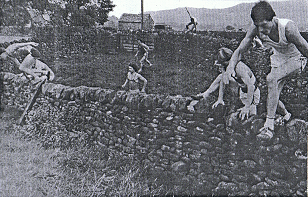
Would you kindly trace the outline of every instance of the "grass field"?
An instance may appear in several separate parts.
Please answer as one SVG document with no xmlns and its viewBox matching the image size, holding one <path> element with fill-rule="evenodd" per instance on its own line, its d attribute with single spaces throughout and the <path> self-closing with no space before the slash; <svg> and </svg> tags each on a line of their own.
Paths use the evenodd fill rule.
<svg viewBox="0 0 308 197">
<path fill-rule="evenodd" d="M 55 72 L 56 78 L 56 83 L 60 83 L 64 85 L 75 86 L 85 86 L 118 89 L 118 87 L 124 83 L 128 70 L 127 65 L 131 62 L 136 62 L 136 58 L 134 58 L 134 54 L 129 52 L 113 55 L 104 54 L 96 55 L 87 55 L 85 54 L 75 55 L 70 58 L 62 58 L 54 62 L 51 66 Z M 209 85 L 209 81 L 212 81 L 217 75 L 219 71 L 214 68 L 211 70 L 207 69 L 213 64 L 209 61 L 202 64 L 198 64 L 193 66 L 185 64 L 181 62 L 173 63 L 165 59 L 160 59 L 159 57 L 151 58 L 148 59 L 153 63 L 153 67 L 145 67 L 141 73 L 148 81 L 146 92 L 150 94 L 163 94 L 188 96 L 205 90 Z"/>
</svg>

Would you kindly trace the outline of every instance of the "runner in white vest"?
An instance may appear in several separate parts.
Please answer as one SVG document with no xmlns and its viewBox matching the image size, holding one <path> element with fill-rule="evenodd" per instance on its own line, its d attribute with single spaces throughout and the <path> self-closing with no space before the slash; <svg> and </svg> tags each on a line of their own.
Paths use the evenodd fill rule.
<svg viewBox="0 0 308 197">
<path fill-rule="evenodd" d="M 284 104 L 279 100 L 279 96 L 284 85 L 287 77 L 293 73 L 303 70 L 306 64 L 306 58 L 301 57 L 303 56 L 308 57 L 308 43 L 301 35 L 296 25 L 293 21 L 286 19 L 280 19 L 275 17 L 276 15 L 270 4 L 265 1 L 260 1 L 254 5 L 251 11 L 251 17 L 253 21 L 253 25 L 249 29 L 245 37 L 233 54 L 226 72 L 223 78 L 223 83 L 228 84 L 231 77 L 235 73 L 234 70 L 235 66 L 240 60 L 243 53 L 245 53 L 256 35 L 261 39 L 265 47 L 271 47 L 273 50 L 273 54 L 271 57 L 271 71 L 267 76 L 268 95 L 267 100 L 267 115 L 266 120 L 257 137 L 262 140 L 267 140 L 272 138 L 274 134 L 274 120 L 277 108 L 277 107 Z M 285 118 L 286 120 L 290 119 L 291 114 L 286 111 Z"/>
</svg>

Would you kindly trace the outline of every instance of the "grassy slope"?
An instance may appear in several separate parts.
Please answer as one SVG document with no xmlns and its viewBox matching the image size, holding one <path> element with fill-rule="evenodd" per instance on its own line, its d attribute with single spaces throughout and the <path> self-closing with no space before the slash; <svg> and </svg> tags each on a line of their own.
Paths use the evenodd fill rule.
<svg viewBox="0 0 308 197">
<path fill-rule="evenodd" d="M 56 168 L 56 162 L 51 158 L 55 150 L 45 150 L 40 146 L 39 142 L 22 139 L 12 128 L 12 122 L 14 122 L 14 114 L 17 118 L 20 114 L 15 110 L 7 108 L 5 112 L 1 112 L 0 127 L 0 141 L 1 139 L 0 148 L 0 167 L 1 165 L 0 177 L 1 185 L 0 196 L 42 196 L 46 195 L 55 196 L 59 196 L 58 190 L 54 184 L 53 178 L 57 173 Z"/>
<path fill-rule="evenodd" d="M 127 157 L 115 152 L 109 152 L 101 146 L 84 147 L 80 146 L 67 148 L 52 148 L 46 149 L 41 146 L 42 142 L 38 139 L 24 138 L 25 131 L 23 127 L 16 126 L 14 123 L 20 115 L 20 112 L 13 108 L 6 107 L 4 112 L 0 111 L 0 170 L 0 196 L 20 197 L 43 196 L 56 196 L 60 197 L 81 196 L 129 196 L 152 195 L 159 193 L 160 187 L 150 190 L 147 179 L 143 177 L 144 175 L 146 166 L 143 168 L 133 156 Z"/>
</svg>

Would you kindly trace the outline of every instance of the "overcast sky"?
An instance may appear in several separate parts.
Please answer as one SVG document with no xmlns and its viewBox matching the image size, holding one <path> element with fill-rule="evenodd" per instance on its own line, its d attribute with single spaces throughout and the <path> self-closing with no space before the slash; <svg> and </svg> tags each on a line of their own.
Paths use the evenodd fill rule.
<svg viewBox="0 0 308 197">
<path fill-rule="evenodd" d="M 143 0 L 144 2 L 144 12 L 149 11 L 154 11 L 172 9 L 183 7 L 206 8 L 212 9 L 215 8 L 225 8 L 234 6 L 240 3 L 258 2 L 257 1 L 259 0 Z M 115 5 L 114 11 L 109 13 L 110 16 L 114 15 L 119 18 L 123 13 L 132 13 L 137 14 L 141 13 L 141 0 L 112 0 Z M 286 1 L 284 0 L 268 0 L 269 2 L 272 1 Z"/>
</svg>

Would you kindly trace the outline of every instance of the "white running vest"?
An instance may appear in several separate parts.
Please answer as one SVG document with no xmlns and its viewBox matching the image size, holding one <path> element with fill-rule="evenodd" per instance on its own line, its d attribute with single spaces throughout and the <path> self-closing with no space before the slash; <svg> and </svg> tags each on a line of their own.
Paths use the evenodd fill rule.
<svg viewBox="0 0 308 197">
<path fill-rule="evenodd" d="M 276 20 L 278 25 L 279 38 L 279 42 L 276 42 L 272 41 L 267 35 L 264 40 L 263 38 L 262 40 L 265 47 L 272 47 L 274 52 L 274 53 L 271 57 L 271 63 L 274 67 L 278 66 L 289 59 L 290 58 L 296 57 L 301 55 L 300 51 L 298 50 L 294 44 L 287 41 L 285 33 L 285 28 L 287 24 L 287 23 L 292 20 L 286 19 L 281 19 L 274 17 L 274 20 Z"/>
</svg>

